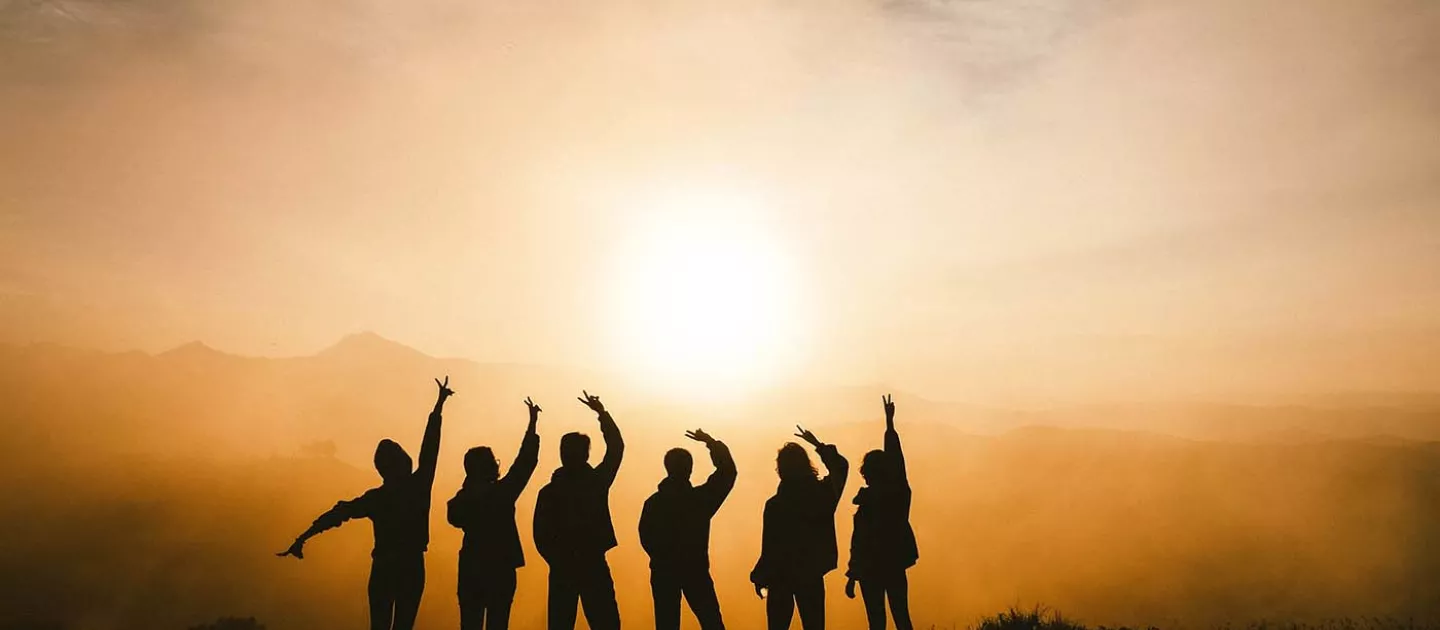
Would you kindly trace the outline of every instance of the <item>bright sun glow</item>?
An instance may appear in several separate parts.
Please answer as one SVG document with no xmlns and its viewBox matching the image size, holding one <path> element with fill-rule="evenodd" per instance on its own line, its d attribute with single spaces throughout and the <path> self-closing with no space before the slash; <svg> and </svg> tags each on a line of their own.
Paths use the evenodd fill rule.
<svg viewBox="0 0 1440 630">
<path fill-rule="evenodd" d="M 692 195 L 666 201 L 643 213 L 640 224 L 617 254 L 614 276 L 621 285 L 610 308 L 616 353 L 638 378 L 678 393 L 732 393 L 764 386 L 782 375 L 798 356 L 802 337 L 796 276 L 789 260 L 761 219 L 755 202 L 719 196 Z"/>
</svg>

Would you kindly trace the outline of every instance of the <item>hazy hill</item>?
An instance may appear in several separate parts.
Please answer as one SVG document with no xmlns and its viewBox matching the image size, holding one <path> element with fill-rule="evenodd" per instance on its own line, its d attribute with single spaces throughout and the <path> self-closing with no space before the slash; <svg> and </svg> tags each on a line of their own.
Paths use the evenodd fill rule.
<svg viewBox="0 0 1440 630">
<path fill-rule="evenodd" d="M 612 553 L 626 623 L 650 623 L 643 559 L 634 529 L 640 503 L 660 478 L 663 450 L 683 443 L 682 429 L 702 424 L 730 443 L 739 460 L 741 479 L 714 527 L 715 573 L 727 616 L 735 627 L 758 627 L 763 609 L 745 581 L 758 549 L 760 505 L 774 489 L 773 454 L 798 422 L 813 427 L 854 462 L 880 442 L 877 390 L 783 391 L 743 404 L 698 407 L 652 400 L 591 373 L 433 358 L 374 335 L 356 335 L 310 358 L 237 358 L 194 343 L 157 355 L 96 353 L 52 346 L 0 347 L 0 424 L 8 434 L 0 448 L 0 576 L 0 627 L 127 628 L 186 627 L 225 615 L 257 616 L 272 629 L 363 626 L 369 528 L 357 523 L 314 540 L 303 563 L 272 557 L 318 512 L 379 482 L 367 463 L 375 440 L 389 435 L 414 448 L 433 395 L 431 376 L 448 373 L 459 393 L 448 410 L 436 505 L 460 486 L 460 453 L 475 443 L 492 444 L 507 467 L 524 427 L 520 397 L 531 393 L 545 405 L 541 469 L 519 503 L 529 567 L 522 571 L 515 627 L 539 628 L 545 571 L 527 536 L 534 494 L 555 466 L 555 442 L 565 430 L 594 430 L 593 417 L 569 400 L 581 386 L 607 395 L 630 445 L 612 500 L 621 546 Z M 1440 453 L 1425 437 L 1434 431 L 1434 412 L 1421 407 L 1116 406 L 1044 411 L 991 410 L 899 397 L 898 404 L 916 491 L 914 518 L 923 554 L 911 577 L 918 623 L 964 623 L 1009 605 L 1044 601 L 1093 624 L 1191 624 L 1374 615 L 1440 619 Z M 454 564 L 460 536 L 435 512 L 423 626 L 455 626 Z M 859 623 L 861 606 L 840 596 L 843 579 L 832 573 L 830 611 L 842 629 Z M 837 517 L 844 547 L 859 481 L 855 475 Z"/>
</svg>

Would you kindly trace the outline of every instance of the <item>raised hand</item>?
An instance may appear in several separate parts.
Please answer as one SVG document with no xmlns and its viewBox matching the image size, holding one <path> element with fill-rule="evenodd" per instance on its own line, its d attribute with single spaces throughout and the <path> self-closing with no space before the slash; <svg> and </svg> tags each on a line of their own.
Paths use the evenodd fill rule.
<svg viewBox="0 0 1440 630">
<path fill-rule="evenodd" d="M 284 551 L 276 554 L 279 557 L 293 556 L 297 559 L 303 559 L 303 548 L 304 542 L 297 539 L 291 546 Z"/>
<path fill-rule="evenodd" d="M 439 379 L 434 379 L 439 391 L 438 392 L 438 398 L 439 402 L 443 402 L 451 396 L 455 395 L 454 391 L 448 387 L 448 374 L 443 382 Z"/>
<path fill-rule="evenodd" d="M 855 588 L 858 581 L 852 578 L 847 581 L 844 591 L 847 598 L 855 600 L 856 594 Z"/>
<path fill-rule="evenodd" d="M 796 425 L 797 432 L 794 436 L 800 438 L 812 446 L 817 448 L 824 445 L 811 431 L 803 429 L 800 425 Z"/>
<path fill-rule="evenodd" d="M 540 406 L 532 401 L 530 397 L 527 397 L 524 402 L 529 412 L 530 420 L 533 422 L 538 419 L 538 415 L 543 411 Z"/>
<path fill-rule="evenodd" d="M 888 394 L 882 397 L 882 401 L 887 422 L 893 422 L 895 412 L 895 408 L 892 396 Z"/>
<path fill-rule="evenodd" d="M 709 445 L 718 442 L 714 438 L 701 429 L 698 429 L 686 432 L 686 437 L 693 440 Z"/>
<path fill-rule="evenodd" d="M 582 390 L 583 396 L 578 398 L 578 400 L 597 413 L 604 413 L 605 409 L 603 404 L 598 396 L 588 394 L 588 391 Z"/>
</svg>

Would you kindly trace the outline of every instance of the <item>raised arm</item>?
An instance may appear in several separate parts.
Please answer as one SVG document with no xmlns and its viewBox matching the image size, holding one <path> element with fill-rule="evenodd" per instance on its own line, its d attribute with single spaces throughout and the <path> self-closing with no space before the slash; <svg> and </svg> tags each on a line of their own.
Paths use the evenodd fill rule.
<svg viewBox="0 0 1440 630">
<path fill-rule="evenodd" d="M 827 476 L 821 481 L 831 489 L 833 497 L 832 509 L 838 505 L 848 478 L 849 467 L 848 462 L 833 445 L 821 442 L 813 433 L 798 426 L 796 436 L 801 438 L 815 448 L 821 460 L 827 471 Z"/>
<path fill-rule="evenodd" d="M 443 380 L 435 379 L 438 388 L 437 399 L 428 419 L 419 455 L 419 459 L 416 472 L 428 488 L 433 485 L 437 464 L 441 435 L 442 413 L 443 407 L 447 399 L 456 393 L 448 387 L 448 376 Z"/>
<path fill-rule="evenodd" d="M 527 431 L 523 439 L 519 450 L 506 475 L 499 481 L 500 487 L 504 489 L 508 496 L 515 497 L 521 493 L 531 478 L 538 464 L 539 438 L 537 431 L 538 416 L 542 409 L 527 397 L 525 403 L 529 412 L 529 421 Z"/>
<path fill-rule="evenodd" d="M 703 497 L 703 503 L 711 516 L 719 509 L 733 488 L 737 477 L 736 465 L 727 446 L 701 430 L 701 429 L 685 433 L 688 438 L 704 443 L 709 451 L 712 463 L 716 469 L 698 489 Z"/>
<path fill-rule="evenodd" d="M 894 421 L 895 407 L 891 396 L 887 395 L 882 399 L 886 418 L 886 429 L 884 437 L 884 450 L 889 455 L 899 482 L 908 487 L 908 477 L 899 435 L 895 428 Z"/>
<path fill-rule="evenodd" d="M 613 418 L 605 408 L 599 397 L 590 395 L 585 391 L 579 400 L 588 407 L 595 411 L 600 425 L 602 436 L 606 446 L 606 452 L 600 463 L 596 468 L 607 487 L 613 483 L 623 458 L 625 445 L 619 429 Z"/>
<path fill-rule="evenodd" d="M 303 559 L 303 546 L 311 538 L 323 532 L 337 527 L 351 519 L 369 517 L 370 494 L 368 493 L 349 501 L 340 501 L 332 508 L 315 519 L 310 527 L 295 539 L 291 546 L 276 556 L 292 556 L 298 559 Z"/>
</svg>

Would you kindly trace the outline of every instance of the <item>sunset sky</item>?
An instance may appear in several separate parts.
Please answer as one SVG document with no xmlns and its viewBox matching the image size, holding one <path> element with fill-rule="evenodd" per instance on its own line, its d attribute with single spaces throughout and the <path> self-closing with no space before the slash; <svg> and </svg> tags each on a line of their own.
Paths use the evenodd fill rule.
<svg viewBox="0 0 1440 630">
<path fill-rule="evenodd" d="M 1440 390 L 1440 3 L 1424 0 L 1140 2 L 760 0 L 626 2 L 49 0 L 0 3 L 0 343 L 48 341 L 102 349 L 159 351 L 192 340 L 246 355 L 308 355 L 348 333 L 369 329 L 437 356 L 612 369 L 668 387 L 806 382 L 886 384 L 937 398 L 1016 401 Z"/>
</svg>

